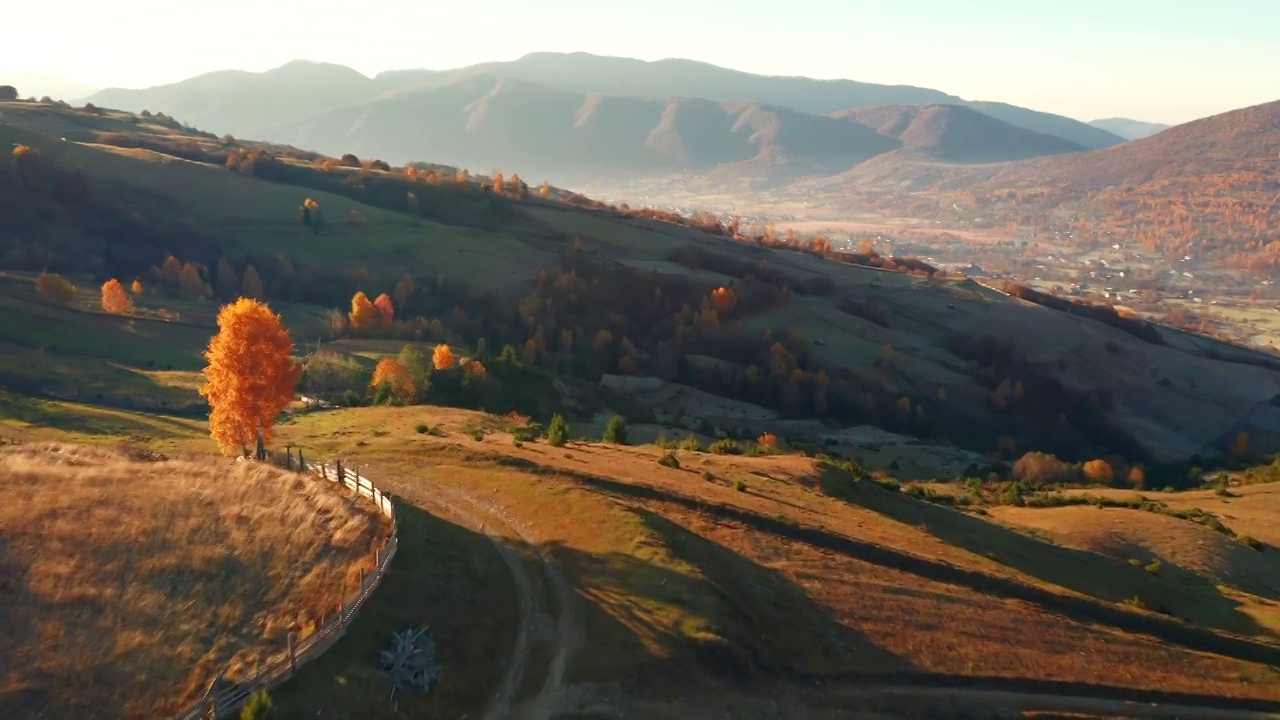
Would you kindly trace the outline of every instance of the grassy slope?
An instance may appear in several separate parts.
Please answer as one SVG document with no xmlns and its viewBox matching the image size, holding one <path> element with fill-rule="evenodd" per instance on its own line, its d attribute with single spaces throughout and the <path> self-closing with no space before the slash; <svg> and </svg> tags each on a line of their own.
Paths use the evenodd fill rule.
<svg viewBox="0 0 1280 720">
<path fill-rule="evenodd" d="M 203 692 L 213 672 L 226 667 L 229 680 L 241 676 L 260 660 L 281 651 L 291 628 L 305 634 L 356 586 L 358 569 L 372 567 L 368 552 L 386 529 L 371 506 L 355 505 L 329 484 L 261 467 L 199 457 L 147 462 L 116 450 L 34 444 L 0 448 L 0 471 L 5 499 L 0 511 L 5 582 L 0 607 L 8 640 L 0 666 L 0 703 L 7 717 L 156 717 L 171 713 Z"/>
</svg>

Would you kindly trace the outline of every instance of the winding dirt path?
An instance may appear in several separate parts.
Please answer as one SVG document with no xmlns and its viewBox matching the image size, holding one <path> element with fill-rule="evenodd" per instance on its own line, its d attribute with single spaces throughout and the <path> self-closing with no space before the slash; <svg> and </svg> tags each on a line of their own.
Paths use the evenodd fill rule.
<svg viewBox="0 0 1280 720">
<path fill-rule="evenodd" d="M 480 720 L 549 720 L 560 696 L 568 663 L 586 634 L 575 607 L 571 589 L 560 571 L 531 536 L 529 528 L 509 515 L 504 508 L 455 488 L 436 483 L 432 488 L 439 494 L 421 498 L 427 503 L 458 518 L 486 536 L 494 546 L 507 566 L 515 583 L 519 610 L 519 630 L 503 676 Z M 541 617 L 552 618 L 554 633 L 550 640 L 552 651 L 544 682 L 536 695 L 517 704 L 516 699 L 534 644 L 534 635 Z M 543 578 L 554 596 L 556 611 L 554 616 L 543 608 L 534 587 L 534 581 L 516 546 L 496 528 L 504 528 L 531 550 L 539 560 L 537 574 Z"/>
</svg>

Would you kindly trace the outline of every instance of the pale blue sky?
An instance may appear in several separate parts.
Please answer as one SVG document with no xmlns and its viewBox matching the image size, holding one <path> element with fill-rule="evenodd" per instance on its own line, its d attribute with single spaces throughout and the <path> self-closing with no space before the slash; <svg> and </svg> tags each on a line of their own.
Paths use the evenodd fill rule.
<svg viewBox="0 0 1280 720">
<path fill-rule="evenodd" d="M 455 67 L 484 61 L 513 59 L 532 51 L 580 51 L 641 58 L 688 57 L 746 71 L 931 87 L 972 99 L 1003 101 L 1084 119 L 1114 116 L 1173 123 L 1280 98 L 1280 0 L 770 0 L 642 0 L 623 4 L 614 0 L 311 0 L 221 0 L 201 3 L 147 0 L 25 0 L 3 10 L 3 25 L 30 30 L 6 33 L 0 45 L 0 70 L 43 72 L 101 86 L 144 87 L 223 68 L 266 70 L 296 58 L 342 63 L 370 75 L 386 69 Z"/>
</svg>

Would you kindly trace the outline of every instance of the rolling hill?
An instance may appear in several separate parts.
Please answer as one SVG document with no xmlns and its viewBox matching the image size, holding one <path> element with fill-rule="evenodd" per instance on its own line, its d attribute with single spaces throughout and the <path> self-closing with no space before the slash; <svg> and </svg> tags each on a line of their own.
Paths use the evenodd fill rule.
<svg viewBox="0 0 1280 720">
<path fill-rule="evenodd" d="M 220 678 L 235 683 L 302 633 L 366 578 L 368 551 L 383 527 L 314 477 L 215 459 L 197 390 L 215 312 L 252 265 L 308 365 L 302 392 L 331 394 L 356 407 L 293 406 L 275 425 L 271 447 L 342 462 L 395 497 L 397 548 L 389 571 L 336 643 L 272 691 L 280 720 L 326 717 L 551 720 L 555 718 L 860 718 L 1193 717 L 1251 720 L 1280 708 L 1280 597 L 1274 579 L 1278 484 L 1185 493 L 1191 464 L 1212 464 L 1244 429 L 1259 453 L 1280 449 L 1272 404 L 1280 379 L 1271 357 L 1102 311 L 1031 303 L 907 259 L 851 256 L 735 234 L 710 220 L 609 207 L 562 189 L 335 157 L 194 131 L 168 119 L 20 102 L 0 104 L 0 144 L 24 146 L 0 181 L 0 462 L 39 456 L 44 480 L 0 472 L 9 515 L 0 524 L 0 634 L 22 640 L 0 694 L 0 716 L 51 720 L 161 717 Z M 396 631 L 429 625 L 444 671 L 429 693 L 396 693 L 374 663 Z M 1105 457 L 1109 488 L 1068 489 L 1007 462 L 1026 450 L 1052 450 L 1073 461 Z M 370 403 L 372 367 L 397 355 L 429 380 L 403 407 Z M 355 291 L 395 296 L 392 322 L 349 327 Z M 131 315 L 106 315 L 97 288 L 107 277 L 140 278 Z M 39 292 L 41 271 L 61 272 L 77 286 L 67 298 Z M 459 361 L 431 372 L 421 364 L 443 343 Z M 627 416 L 620 436 L 597 442 L 614 412 Z M 564 439 L 543 431 L 554 412 L 568 419 Z M 715 117 L 725 106 L 705 100 L 692 111 Z M 1118 490 L 1137 482 L 1170 492 Z M 1085 482 L 1074 463 L 1056 471 Z M 506 106 L 478 104 L 482 119 Z"/>
<path fill-rule="evenodd" d="M 1276 191 L 1280 168 L 1274 149 L 1280 142 L 1280 100 L 1216 115 L 1166 129 L 1156 135 L 1093 151 L 981 166 L 946 165 L 924 161 L 898 162 L 877 158 L 841 175 L 798 183 L 793 191 L 820 198 L 842 197 L 855 208 L 873 202 L 883 211 L 900 212 L 914 205 L 915 212 L 951 214 L 954 202 L 997 226 L 1015 217 L 1034 217 L 1036 223 L 1070 224 L 1089 241 L 1100 241 L 1113 232 L 1142 248 L 1177 258 L 1188 256 L 1260 270 L 1275 268 L 1280 260 L 1280 221 Z M 859 193 L 874 195 L 873 201 Z"/>
<path fill-rule="evenodd" d="M 332 308 L 345 307 L 356 288 L 389 290 L 405 272 L 434 289 L 404 309 L 411 314 L 456 317 L 464 341 L 529 348 L 552 359 L 600 334 L 628 340 L 631 372 L 772 408 L 761 421 L 694 398 L 682 412 L 701 423 L 753 433 L 774 427 L 786 435 L 847 445 L 831 428 L 868 423 L 986 454 L 1012 436 L 1025 448 L 1042 448 L 1081 459 L 1109 452 L 1163 467 L 1221 453 L 1243 429 L 1263 448 L 1280 439 L 1265 408 L 1276 391 L 1274 361 L 1264 354 L 1233 348 L 1101 312 L 1067 313 L 1012 298 L 968 280 L 919 277 L 728 239 L 722 227 L 703 225 L 717 234 L 591 204 L 558 191 L 520 199 L 519 187 L 496 194 L 486 178 L 427 180 L 397 172 L 324 163 L 323 157 L 255 144 L 237 146 L 160 121 L 9 102 L 0 140 L 31 144 L 50 161 L 50 206 L 21 201 L 7 217 L 7 255 L 16 269 L 146 275 L 171 252 L 211 269 L 227 256 L 240 268 L 252 263 L 279 298 Z M 307 195 L 319 201 L 331 223 L 320 237 L 297 222 L 296 207 Z M 733 285 L 738 302 L 709 315 L 708 294 L 723 284 Z M 97 192 L 66 196 L 69 181 L 58 182 L 56 173 L 78 171 Z M 504 118 L 501 93 L 471 105 L 480 118 Z M 1018 403 L 992 401 L 992 391 L 1018 383 L 1024 390 Z M 596 357 L 586 375 L 615 372 L 618 357 Z M 1115 153 L 1180 136 L 1174 131 L 1105 152 Z M 566 252 L 575 237 L 592 249 L 584 258 Z M 268 155 L 228 166 L 230 152 Z M 69 202 L 88 203 L 94 212 L 57 210 Z M 692 108 L 716 116 L 723 106 L 698 102 Z M 529 86 L 493 81 L 519 97 Z M 1018 163 L 987 166 L 985 172 L 1010 172 Z M 702 355 L 710 360 L 700 365 L 677 358 Z M 113 220 L 85 224 L 98 213 Z"/>
<path fill-rule="evenodd" d="M 22 97 L 30 97 L 39 98 L 48 96 L 54 99 L 70 102 L 81 100 L 96 92 L 99 89 L 75 80 L 39 73 L 0 70 L 0 85 L 7 85 L 15 87 Z"/>
<path fill-rule="evenodd" d="M 1172 126 L 1167 124 L 1146 122 L 1127 118 L 1116 117 L 1089 121 L 1090 125 L 1106 130 L 1129 140 L 1139 139 L 1156 134 Z"/>
</svg>

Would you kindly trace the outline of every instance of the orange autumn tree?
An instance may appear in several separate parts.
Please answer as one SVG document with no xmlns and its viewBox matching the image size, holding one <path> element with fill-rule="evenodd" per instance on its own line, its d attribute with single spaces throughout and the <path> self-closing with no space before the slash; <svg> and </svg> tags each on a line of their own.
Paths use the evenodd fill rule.
<svg viewBox="0 0 1280 720">
<path fill-rule="evenodd" d="M 248 445 L 256 440 L 259 460 L 265 458 L 265 447 L 271 438 L 271 428 L 277 416 L 293 399 L 302 367 L 291 359 L 294 345 L 280 318 L 264 303 L 248 298 L 242 298 L 221 308 L 217 318 L 218 332 L 211 340 L 205 355 L 209 365 L 203 370 L 207 383 L 198 391 L 209 401 L 211 435 L 225 453 L 240 448 L 247 454 Z"/>
<path fill-rule="evenodd" d="M 368 298 L 363 291 L 358 291 L 352 298 L 349 318 L 351 328 L 357 331 L 366 331 L 372 329 L 379 321 L 381 317 L 378 310 Z"/>
<path fill-rule="evenodd" d="M 388 329 L 391 327 L 394 319 L 395 308 L 391 297 L 384 293 L 382 293 L 374 300 L 373 304 L 379 315 L 379 323 L 383 329 Z"/>
<path fill-rule="evenodd" d="M 104 311 L 111 314 L 125 314 L 132 311 L 132 301 L 125 289 L 117 279 L 113 278 L 103 284 L 101 291 L 101 304 Z"/>
<path fill-rule="evenodd" d="M 450 347 L 446 344 L 438 344 L 433 351 L 433 365 L 436 370 L 446 370 L 454 366 L 455 362 L 455 357 Z"/>
<path fill-rule="evenodd" d="M 140 280 L 135 278 L 135 279 L 132 283 L 130 290 L 131 294 L 135 295 L 139 295 L 143 293 L 144 288 Z"/>
<path fill-rule="evenodd" d="M 409 404 L 415 401 L 417 396 L 417 388 L 412 375 L 406 367 L 395 358 L 387 357 L 379 361 L 374 371 L 370 385 L 375 394 L 375 403 L 390 401 L 396 404 Z"/>
</svg>

